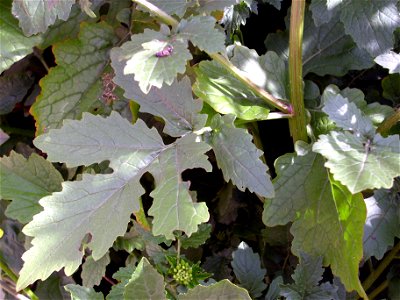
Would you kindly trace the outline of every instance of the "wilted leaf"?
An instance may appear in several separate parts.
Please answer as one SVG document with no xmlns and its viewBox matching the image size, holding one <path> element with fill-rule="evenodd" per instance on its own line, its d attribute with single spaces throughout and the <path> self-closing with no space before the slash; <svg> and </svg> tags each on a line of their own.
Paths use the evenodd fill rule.
<svg viewBox="0 0 400 300">
<path fill-rule="evenodd" d="M 78 39 L 66 40 L 54 46 L 54 53 L 56 58 L 57 66 L 50 69 L 49 73 L 39 82 L 43 90 L 30 110 L 36 119 L 37 135 L 43 132 L 47 129 L 61 127 L 63 119 L 71 119 L 80 118 L 83 112 L 88 111 L 91 106 L 97 101 L 101 93 L 101 77 L 103 70 L 107 63 L 108 53 L 115 39 L 114 31 L 107 23 L 102 22 L 94 24 L 82 23 Z"/>
<path fill-rule="evenodd" d="M 251 298 L 246 290 L 237 286 L 232 284 L 229 280 L 225 279 L 217 283 L 207 286 L 198 285 L 184 294 L 180 294 L 178 297 L 178 300 L 202 300 L 225 299 L 250 300 Z"/>
<path fill-rule="evenodd" d="M 264 277 L 266 273 L 265 269 L 261 268 L 261 263 L 259 255 L 252 250 L 245 242 L 241 242 L 238 247 L 232 254 L 233 259 L 231 263 L 234 272 L 242 287 L 246 288 L 249 292 L 251 296 L 256 297 L 260 296 L 267 286 L 264 281 Z"/>
<path fill-rule="evenodd" d="M 233 123 L 235 118 L 231 115 L 227 115 L 222 117 L 217 113 L 210 122 L 213 129 L 209 142 L 213 148 L 217 161 L 219 167 L 223 173 L 225 181 L 231 180 L 237 186 L 239 190 L 243 191 L 247 188 L 252 192 L 264 197 L 274 197 L 274 190 L 268 174 L 268 168 L 261 160 L 262 151 L 258 149 L 252 142 L 252 137 L 245 129 L 235 128 Z"/>
<path fill-rule="evenodd" d="M 30 156 L 29 159 L 25 159 L 22 155 L 12 151 L 8 157 L 5 156 L 0 159 L 0 187 L 0 197 L 3 199 L 13 200 L 8 206 L 6 211 L 6 215 L 11 218 L 16 219 L 24 224 L 32 220 L 33 216 L 41 211 L 42 209 L 38 202 L 41 198 L 50 194 L 61 190 L 61 184 L 63 179 L 59 172 L 55 169 L 51 163 L 35 153 Z"/>
<path fill-rule="evenodd" d="M 41 32 L 45 32 L 50 25 L 54 24 L 57 19 L 58 18 L 64 21 L 68 19 L 72 6 L 75 2 L 75 0 L 51 0 L 53 1 L 39 0 L 34 1 L 28 0 L 13 0 L 12 11 L 13 15 L 19 20 L 19 25 L 22 29 L 25 35 L 30 36 Z"/>
<path fill-rule="evenodd" d="M 164 289 L 164 277 L 155 270 L 144 256 L 139 263 L 126 286 L 125 285 L 124 298 L 126 300 L 140 300 L 144 299 L 155 300 L 161 300 L 166 299 L 166 293 Z"/>
<path fill-rule="evenodd" d="M 275 165 L 278 175 L 273 181 L 276 193 L 275 198 L 266 201 L 264 206 L 263 221 L 267 226 L 283 225 L 289 222 L 293 222 L 291 232 L 294 237 L 292 244 L 292 251 L 298 256 L 302 251 L 314 256 L 322 256 L 324 265 L 330 264 L 334 274 L 340 277 L 348 290 L 356 289 L 360 294 L 364 293 L 358 278 L 359 261 L 362 257 L 362 240 L 365 217 L 365 205 L 361 194 L 352 195 L 346 188 L 328 177 L 328 171 L 323 167 L 324 159 L 319 155 L 310 151 L 310 146 L 306 146 L 301 143 L 297 143 L 297 156 L 292 154 L 286 154 L 277 159 Z"/>
</svg>

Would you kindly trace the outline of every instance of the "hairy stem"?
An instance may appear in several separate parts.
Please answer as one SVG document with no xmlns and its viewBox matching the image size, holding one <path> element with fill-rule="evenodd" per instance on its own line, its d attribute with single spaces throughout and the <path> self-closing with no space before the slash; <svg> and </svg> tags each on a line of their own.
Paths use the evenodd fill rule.
<svg viewBox="0 0 400 300">
<path fill-rule="evenodd" d="M 379 265 L 367 278 L 363 283 L 364 290 L 368 290 L 376 280 L 389 265 L 393 260 L 396 256 L 397 254 L 400 250 L 400 242 L 398 242 L 391 250 L 387 256 L 381 261 Z"/>
<path fill-rule="evenodd" d="M 292 106 L 294 116 L 289 121 L 290 130 L 294 143 L 299 140 L 307 142 L 306 117 L 303 96 L 302 58 L 302 46 L 304 22 L 305 0 L 293 0 L 291 9 L 290 26 L 289 51 L 289 71 L 290 93 L 290 99 Z"/>
<path fill-rule="evenodd" d="M 287 114 L 291 114 L 291 109 L 289 105 L 283 101 L 276 98 L 266 91 L 260 88 L 251 81 L 242 71 L 237 68 L 227 59 L 223 55 L 216 53 L 208 53 L 210 57 L 219 63 L 224 67 L 237 79 L 243 83 L 252 91 L 264 101 L 270 105 L 278 109 L 282 112 Z M 152 14 L 156 15 L 162 22 L 174 28 L 179 24 L 177 20 L 164 12 L 157 7 L 145 0 L 132 0 L 135 2 L 145 7 L 150 10 Z"/>
</svg>

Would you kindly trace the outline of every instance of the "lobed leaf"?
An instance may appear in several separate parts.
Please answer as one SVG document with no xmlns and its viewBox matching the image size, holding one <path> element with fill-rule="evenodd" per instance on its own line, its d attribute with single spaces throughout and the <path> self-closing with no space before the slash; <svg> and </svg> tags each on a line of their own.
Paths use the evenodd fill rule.
<svg viewBox="0 0 400 300">
<path fill-rule="evenodd" d="M 28 0 L 13 0 L 12 11 L 13 15 L 19 20 L 19 25 L 22 29 L 25 35 L 30 36 L 41 32 L 45 32 L 50 25 L 54 24 L 57 18 L 65 21 L 68 19 L 72 5 L 76 2 L 73 0 L 52 0 L 54 1 L 38 0 L 34 1 Z"/>
<path fill-rule="evenodd" d="M 321 156 L 309 150 L 310 146 L 306 146 L 301 143 L 296 143 L 297 155 L 286 154 L 277 159 L 275 166 L 278 176 L 273 181 L 276 193 L 275 197 L 265 202 L 264 206 L 263 221 L 267 226 L 283 225 L 289 222 L 293 222 L 291 232 L 294 237 L 292 244 L 292 251 L 298 256 L 301 251 L 313 256 L 322 256 L 324 265 L 330 264 L 334 274 L 340 277 L 348 290 L 356 290 L 361 295 L 365 295 L 358 278 L 358 266 L 362 256 L 362 240 L 365 217 L 365 205 L 361 194 L 352 195 L 346 188 L 328 176 L 327 172 L 323 165 L 324 161 Z"/>
<path fill-rule="evenodd" d="M 34 153 L 26 160 L 22 155 L 12 151 L 9 156 L 0 158 L 0 187 L 0 198 L 10 200 L 12 200 L 8 206 L 5 213 L 9 217 L 17 220 L 24 224 L 32 220 L 33 216 L 40 212 L 42 208 L 38 203 L 41 198 L 50 194 L 61 190 L 61 184 L 63 179 L 60 173 L 55 169 L 51 163 L 40 156 Z"/>
<path fill-rule="evenodd" d="M 9 68 L 13 63 L 18 61 L 24 57 L 32 52 L 32 48 L 40 43 L 42 37 L 38 36 L 30 37 L 26 37 L 18 26 L 18 23 L 11 13 L 11 0 L 5 0 L 0 2 L 0 25 L 1 29 L 0 34 L 1 45 L 0 50 L 0 73 Z"/>
<path fill-rule="evenodd" d="M 121 267 L 118 271 L 113 274 L 113 278 L 119 281 L 119 282 L 112 287 L 110 292 L 109 293 L 106 298 L 108 300 L 119 300 L 123 299 L 123 296 L 125 289 L 126 284 L 129 282 L 135 269 L 136 268 L 130 265 L 126 267 Z"/>
<path fill-rule="evenodd" d="M 128 283 L 126 284 L 123 299 L 128 300 L 139 300 L 143 299 L 156 300 L 161 300 L 166 299 L 164 285 L 164 277 L 160 274 L 151 265 L 147 259 L 144 256 L 140 261 Z"/>
<path fill-rule="evenodd" d="M 201 224 L 196 232 L 191 235 L 190 237 L 184 236 L 180 238 L 181 242 L 181 246 L 183 249 L 192 248 L 196 248 L 204 244 L 210 237 L 212 228 L 211 224 Z"/>
<path fill-rule="evenodd" d="M 260 297 L 267 286 L 264 282 L 264 277 L 266 273 L 266 270 L 260 267 L 260 258 L 258 254 L 253 252 L 253 251 L 245 242 L 241 242 L 238 247 L 232 254 L 233 259 L 231 263 L 234 272 L 242 287 L 246 288 L 249 292 L 252 297 Z"/>
<path fill-rule="evenodd" d="M 218 167 L 222 170 L 225 181 L 231 180 L 237 186 L 239 190 L 243 191 L 247 188 L 252 192 L 264 197 L 274 197 L 274 190 L 268 174 L 268 168 L 260 159 L 262 152 L 252 142 L 252 136 L 244 129 L 235 128 L 234 123 L 234 116 L 230 115 L 226 115 L 222 117 L 216 113 L 211 122 L 211 126 L 213 131 L 209 142 L 216 156 Z"/>
<path fill-rule="evenodd" d="M 399 206 L 400 202 L 399 185 L 397 181 L 392 189 L 380 189 L 375 191 L 373 196 L 370 197 L 365 200 L 367 208 L 367 217 L 364 229 L 364 237 L 363 241 L 364 247 L 364 260 L 366 260 L 373 256 L 380 260 L 384 255 L 390 246 L 393 246 L 395 237 L 400 237 L 400 211 Z"/>
<path fill-rule="evenodd" d="M 104 22 L 94 24 L 82 23 L 80 32 L 78 38 L 64 41 L 54 46 L 54 53 L 56 58 L 57 66 L 50 69 L 49 73 L 40 82 L 42 91 L 31 108 L 31 113 L 35 116 L 37 130 L 37 134 L 43 133 L 45 130 L 61 127 L 63 119 L 71 119 L 80 118 L 83 112 L 88 111 L 91 106 L 96 102 L 101 92 L 101 76 L 106 65 L 109 51 L 115 41 L 115 36 L 112 28 Z"/>
<path fill-rule="evenodd" d="M 228 280 L 224 278 L 224 280 L 208 286 L 199 285 L 188 291 L 187 293 L 178 295 L 178 300 L 201 300 L 224 299 L 251 300 L 251 298 L 246 290 L 237 286 L 233 284 Z"/>
<path fill-rule="evenodd" d="M 105 274 L 107 265 L 110 263 L 110 257 L 108 252 L 103 257 L 98 260 L 94 260 L 92 256 L 88 256 L 82 266 L 81 279 L 82 277 L 82 285 L 89 288 L 99 285 L 102 279 Z"/>
</svg>

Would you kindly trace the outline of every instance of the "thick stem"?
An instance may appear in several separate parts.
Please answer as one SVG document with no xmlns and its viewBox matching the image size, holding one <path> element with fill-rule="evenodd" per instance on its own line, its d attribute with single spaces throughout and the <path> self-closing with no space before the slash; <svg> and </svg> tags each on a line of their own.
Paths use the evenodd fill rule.
<svg viewBox="0 0 400 300">
<path fill-rule="evenodd" d="M 304 22 L 305 0 L 293 0 L 291 9 L 290 26 L 289 55 L 289 71 L 290 93 L 290 98 L 294 116 L 289 121 L 290 130 L 294 143 L 299 140 L 307 142 L 306 117 L 303 96 L 302 60 L 302 46 Z"/>
<path fill-rule="evenodd" d="M 233 65 L 230 61 L 220 54 L 216 53 L 208 53 L 210 57 L 219 63 L 224 67 L 237 79 L 243 83 L 252 91 L 264 101 L 270 105 L 278 109 L 282 112 L 287 114 L 291 114 L 291 110 L 290 105 L 276 98 L 270 94 L 266 91 L 260 88 L 244 75 L 244 73 Z M 145 7 L 158 17 L 162 22 L 175 28 L 178 26 L 178 21 L 161 10 L 157 7 L 145 0 L 132 0 L 135 2 Z"/>
<path fill-rule="evenodd" d="M 374 272 L 371 273 L 363 283 L 364 290 L 368 290 L 376 280 L 389 265 L 393 260 L 396 256 L 397 254 L 400 250 L 400 242 L 398 242 L 392 249 L 386 257 L 381 261 L 379 265 Z"/>
</svg>

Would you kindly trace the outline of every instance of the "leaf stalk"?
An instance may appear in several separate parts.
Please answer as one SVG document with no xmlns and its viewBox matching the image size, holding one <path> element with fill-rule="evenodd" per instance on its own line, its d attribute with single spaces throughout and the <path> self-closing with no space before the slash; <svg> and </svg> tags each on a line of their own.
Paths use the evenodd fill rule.
<svg viewBox="0 0 400 300">
<path fill-rule="evenodd" d="M 302 68 L 302 47 L 304 23 L 305 0 L 293 0 L 291 9 L 290 26 L 289 49 L 289 71 L 290 93 L 290 99 L 293 110 L 293 117 L 289 121 L 290 132 L 294 143 L 299 140 L 307 142 L 308 139 L 306 126 L 306 117 L 304 104 Z"/>
<path fill-rule="evenodd" d="M 227 59 L 222 55 L 218 53 L 208 53 L 209 56 L 219 63 L 224 67 L 237 79 L 246 85 L 247 87 L 264 101 L 270 105 L 278 109 L 282 112 L 286 114 L 292 114 L 291 106 L 283 101 L 276 98 L 269 93 L 263 89 L 254 84 L 241 70 L 236 67 Z M 131 0 L 145 7 L 150 10 L 152 14 L 156 15 L 162 22 L 174 28 L 178 26 L 179 22 L 174 18 L 169 15 L 151 3 L 145 0 Z"/>
</svg>

